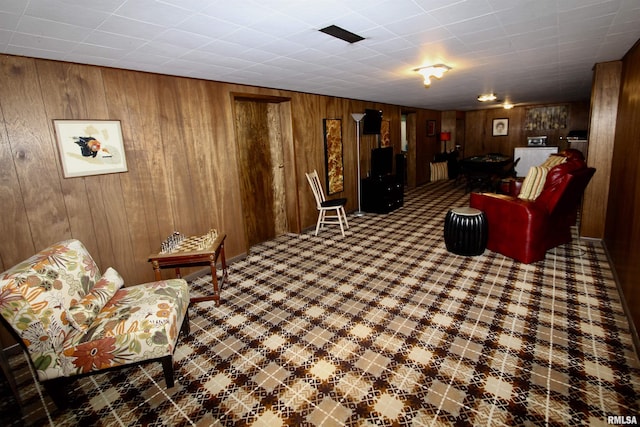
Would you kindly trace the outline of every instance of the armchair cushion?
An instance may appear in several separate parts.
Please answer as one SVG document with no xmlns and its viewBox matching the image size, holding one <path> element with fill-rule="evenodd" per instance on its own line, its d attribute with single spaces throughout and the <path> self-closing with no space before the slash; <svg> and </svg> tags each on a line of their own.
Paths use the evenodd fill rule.
<svg viewBox="0 0 640 427">
<path fill-rule="evenodd" d="M 109 267 L 94 286 L 82 299 L 71 306 L 68 311 L 70 315 L 69 320 L 72 325 L 78 330 L 85 331 L 105 305 L 116 293 L 123 285 L 124 280 L 114 268 Z"/>
<path fill-rule="evenodd" d="M 530 168 L 523 182 L 518 198 L 525 200 L 535 200 L 540 194 L 544 188 L 549 168 L 544 166 L 535 166 Z"/>
<path fill-rule="evenodd" d="M 430 162 L 430 181 L 432 182 L 442 180 L 446 180 L 449 178 L 448 169 L 448 163 L 445 161 L 441 162 Z"/>
<path fill-rule="evenodd" d="M 144 360 L 160 358 L 168 354 L 172 354 L 179 331 L 182 317 L 189 301 L 185 282 L 178 279 L 174 279 L 121 288 L 106 304 L 87 329 L 84 334 L 71 334 L 65 342 L 63 362 L 67 365 L 68 373 L 79 374 Z M 188 298 L 183 299 L 186 293 Z"/>
</svg>

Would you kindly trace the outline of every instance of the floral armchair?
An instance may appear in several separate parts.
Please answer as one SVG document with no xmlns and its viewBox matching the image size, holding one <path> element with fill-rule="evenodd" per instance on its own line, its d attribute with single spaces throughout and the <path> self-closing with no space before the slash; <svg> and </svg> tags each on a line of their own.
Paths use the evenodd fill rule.
<svg viewBox="0 0 640 427">
<path fill-rule="evenodd" d="M 28 353 L 39 378 L 57 405 L 65 405 L 64 394 L 59 391 L 63 379 L 123 365 L 153 360 L 161 360 L 167 387 L 173 387 L 173 354 L 180 328 L 188 335 L 189 327 L 188 314 L 189 294 L 187 283 L 181 279 L 165 280 L 123 288 L 123 278 L 111 267 L 101 275 L 98 267 L 82 243 L 77 240 L 66 240 L 50 246 L 0 275 L 0 314 Z"/>
</svg>

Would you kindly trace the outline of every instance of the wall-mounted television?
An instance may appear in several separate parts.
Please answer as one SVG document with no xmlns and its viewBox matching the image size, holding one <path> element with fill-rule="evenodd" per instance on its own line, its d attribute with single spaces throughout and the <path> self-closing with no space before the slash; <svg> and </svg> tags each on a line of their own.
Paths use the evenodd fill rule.
<svg viewBox="0 0 640 427">
<path fill-rule="evenodd" d="M 363 134 L 380 134 L 381 129 L 382 115 L 382 111 L 373 109 L 365 109 L 365 115 L 363 119 Z"/>
<path fill-rule="evenodd" d="M 380 148 L 376 148 L 371 151 L 371 177 L 376 178 L 383 176 L 388 175 L 392 173 L 393 165 L 393 147 L 384 147 Z"/>
</svg>

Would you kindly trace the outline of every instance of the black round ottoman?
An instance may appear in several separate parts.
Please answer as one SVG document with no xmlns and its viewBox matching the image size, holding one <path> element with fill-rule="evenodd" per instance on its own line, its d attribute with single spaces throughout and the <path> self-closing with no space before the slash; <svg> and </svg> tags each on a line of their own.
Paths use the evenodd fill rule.
<svg viewBox="0 0 640 427">
<path fill-rule="evenodd" d="M 449 210 L 445 218 L 444 233 L 444 237 L 447 250 L 455 254 L 467 256 L 480 255 L 484 252 L 487 243 L 488 231 L 486 216 L 483 212 L 477 209 L 468 207 L 460 207 Z"/>
</svg>

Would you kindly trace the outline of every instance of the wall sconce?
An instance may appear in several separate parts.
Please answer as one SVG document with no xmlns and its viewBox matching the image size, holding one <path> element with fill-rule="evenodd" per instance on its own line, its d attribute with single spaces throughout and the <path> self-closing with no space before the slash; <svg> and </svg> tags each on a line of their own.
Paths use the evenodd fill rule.
<svg viewBox="0 0 640 427">
<path fill-rule="evenodd" d="M 424 79 L 424 86 L 428 88 L 431 84 L 431 78 L 434 77 L 440 79 L 445 73 L 452 68 L 444 64 L 436 64 L 434 65 L 426 66 L 413 69 L 418 73 L 422 75 Z"/>
</svg>

